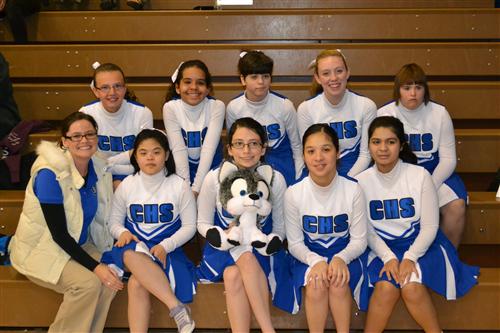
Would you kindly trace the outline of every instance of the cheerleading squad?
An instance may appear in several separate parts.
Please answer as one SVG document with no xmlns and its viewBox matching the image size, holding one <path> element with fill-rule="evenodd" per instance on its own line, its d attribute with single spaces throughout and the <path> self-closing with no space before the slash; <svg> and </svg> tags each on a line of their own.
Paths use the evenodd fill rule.
<svg viewBox="0 0 500 333">
<path fill-rule="evenodd" d="M 353 299 L 359 309 L 367 311 L 366 332 L 383 332 L 399 297 L 404 302 L 411 316 L 427 332 L 441 331 L 429 289 L 450 300 L 463 296 L 476 284 L 480 269 L 461 263 L 456 252 L 465 222 L 467 191 L 455 171 L 456 161 L 452 120 L 444 107 L 431 101 L 425 73 L 417 64 L 407 64 L 396 74 L 392 101 L 378 110 L 374 102 L 347 89 L 350 71 L 341 50 L 324 50 L 310 65 L 314 72 L 311 98 L 299 105 L 297 112 L 289 99 L 271 90 L 273 60 L 260 51 L 241 52 L 238 65 L 239 77 L 245 91 L 226 106 L 213 97 L 212 78 L 206 65 L 198 59 L 181 63 L 173 75 L 162 110 L 166 132 L 154 128 L 151 110 L 137 102 L 127 87 L 124 72 L 115 64 L 102 64 L 95 69 L 91 88 L 97 99 L 63 120 L 60 143 L 41 142 L 16 233 L 9 246 L 13 266 L 35 283 L 65 295 L 49 332 L 102 332 L 111 300 L 128 279 L 128 318 L 131 332 L 148 331 L 152 294 L 167 307 L 180 332 L 193 332 L 195 325 L 188 305 L 195 297 L 197 284 L 223 281 L 230 325 L 234 332 L 250 332 L 252 313 L 263 332 L 274 332 L 269 303 L 295 315 L 303 303 L 310 332 L 323 332 L 330 312 L 338 332 L 349 332 Z M 201 262 L 196 267 L 184 254 L 182 246 L 195 236 L 196 230 L 205 240 Z M 220 139 L 225 120 L 227 131 L 225 147 Z"/>
</svg>

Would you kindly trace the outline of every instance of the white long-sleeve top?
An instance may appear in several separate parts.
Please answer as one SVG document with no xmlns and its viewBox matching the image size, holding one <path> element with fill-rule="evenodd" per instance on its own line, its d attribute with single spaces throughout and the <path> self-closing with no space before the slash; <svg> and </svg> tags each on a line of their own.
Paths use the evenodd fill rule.
<svg viewBox="0 0 500 333">
<path fill-rule="evenodd" d="M 205 178 L 197 200 L 198 206 L 198 218 L 197 227 L 200 234 L 205 237 L 208 230 L 216 224 L 224 230 L 235 220 L 223 209 L 219 194 L 220 186 L 218 179 L 220 169 L 218 168 L 209 172 Z M 286 183 L 284 177 L 278 172 L 274 171 L 270 194 L 272 209 L 271 215 L 264 218 L 260 221 L 263 232 L 271 232 L 275 233 L 284 239 L 285 235 L 285 227 L 283 205 L 284 196 L 286 188 Z M 242 252 L 250 250 L 241 245 L 230 250 L 232 255 L 237 258 Z"/>
<path fill-rule="evenodd" d="M 250 117 L 256 120 L 265 127 L 268 135 L 268 146 L 271 151 L 266 152 L 266 155 L 272 154 L 272 149 L 283 151 L 288 148 L 292 154 L 295 172 L 295 178 L 298 179 L 301 174 L 304 164 L 302 154 L 302 147 L 301 140 L 298 133 L 297 120 L 297 114 L 293 103 L 287 98 L 272 91 L 270 91 L 264 99 L 258 102 L 253 102 L 247 99 L 244 93 L 228 103 L 226 110 L 226 127 L 228 130 L 237 119 L 245 117 Z M 289 147 L 283 147 L 285 138 L 289 139 Z"/>
<path fill-rule="evenodd" d="M 225 107 L 222 101 L 207 97 L 198 105 L 192 106 L 179 99 L 172 100 L 164 104 L 163 109 L 163 118 L 171 150 L 173 154 L 176 165 L 177 172 L 181 177 L 190 180 L 189 163 L 198 164 L 196 175 L 192 183 L 192 190 L 199 193 L 204 178 L 212 165 L 213 159 L 220 142 L 221 135 L 225 114 Z"/>
<path fill-rule="evenodd" d="M 408 137 L 409 145 L 418 158 L 418 163 L 427 169 L 432 175 L 432 179 L 437 190 L 448 177 L 455 171 L 457 161 L 456 156 L 455 138 L 453 124 L 450 116 L 445 107 L 431 101 L 426 106 L 423 102 L 416 110 L 410 110 L 405 108 L 400 102 L 398 106 L 394 101 L 384 106 L 377 111 L 377 116 L 392 116 L 401 120 L 404 125 L 405 133 Z"/>
<path fill-rule="evenodd" d="M 349 237 L 349 241 L 346 247 L 335 255 L 340 258 L 347 264 L 361 255 L 366 248 L 367 243 L 366 236 L 366 229 L 367 223 L 364 197 L 359 185 L 355 182 L 337 174 L 328 186 L 322 187 L 313 182 L 309 176 L 298 183 L 288 188 L 285 194 L 285 209 L 286 231 L 289 252 L 296 258 L 311 267 L 321 261 L 327 262 L 327 258 L 311 250 L 306 243 L 325 249 L 331 246 L 337 241 Z"/>
<path fill-rule="evenodd" d="M 136 137 L 142 129 L 153 127 L 153 118 L 151 110 L 142 104 L 132 101 L 123 100 L 123 101 L 118 111 L 113 113 L 107 111 L 99 100 L 97 100 L 82 107 L 79 111 L 90 115 L 96 120 L 98 127 L 98 150 L 103 153 L 106 158 L 115 157 L 121 153 L 127 162 L 123 164 L 110 163 L 108 171 L 115 175 L 125 175 L 132 174 L 134 170 L 132 166 L 129 162 L 128 151 L 133 149 Z"/>
<path fill-rule="evenodd" d="M 140 103 L 124 100 L 118 111 L 113 113 L 108 112 L 103 106 L 101 102 L 97 100 L 82 107 L 79 111 L 90 115 L 96 120 L 98 127 L 98 149 L 108 157 L 116 155 L 122 152 L 127 151 L 133 148 L 137 134 L 143 129 L 153 127 L 153 118 L 151 110 Z"/>
<path fill-rule="evenodd" d="M 171 252 L 184 244 L 192 238 L 196 232 L 196 220 L 197 216 L 195 199 L 187 181 L 175 174 L 165 177 L 165 171 L 161 169 L 159 173 L 151 176 L 140 172 L 124 179 L 114 194 L 110 219 L 110 231 L 114 238 L 118 239 L 122 232 L 128 230 L 143 240 L 155 242 L 161 244 L 167 253 Z"/>
<path fill-rule="evenodd" d="M 376 165 L 360 174 L 357 178 L 366 198 L 366 207 L 370 224 L 368 238 L 368 245 L 384 263 L 396 257 L 385 241 L 416 236 L 415 240 L 405 253 L 404 258 L 416 262 L 427 250 L 434 240 L 439 226 L 439 211 L 437 193 L 429 173 L 424 168 L 399 161 L 389 173 L 382 173 L 377 169 Z"/>
<path fill-rule="evenodd" d="M 331 104 L 323 93 L 301 103 L 298 108 L 297 121 L 299 132 L 299 137 L 302 137 L 307 128 L 314 124 L 321 123 L 328 123 L 337 133 L 339 137 L 340 155 L 340 160 L 339 171 L 352 177 L 363 171 L 369 166 L 371 159 L 368 149 L 368 128 L 371 122 L 376 117 L 376 106 L 374 102 L 367 98 L 346 90 L 341 102 L 337 105 Z"/>
</svg>

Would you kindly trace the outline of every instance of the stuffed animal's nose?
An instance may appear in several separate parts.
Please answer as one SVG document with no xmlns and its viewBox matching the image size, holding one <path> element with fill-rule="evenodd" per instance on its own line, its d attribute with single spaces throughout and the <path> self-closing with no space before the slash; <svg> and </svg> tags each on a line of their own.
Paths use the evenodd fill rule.
<svg viewBox="0 0 500 333">
<path fill-rule="evenodd" d="M 256 194 L 255 193 L 251 193 L 249 196 L 249 198 L 255 201 L 255 200 L 259 200 L 260 197 Z"/>
</svg>

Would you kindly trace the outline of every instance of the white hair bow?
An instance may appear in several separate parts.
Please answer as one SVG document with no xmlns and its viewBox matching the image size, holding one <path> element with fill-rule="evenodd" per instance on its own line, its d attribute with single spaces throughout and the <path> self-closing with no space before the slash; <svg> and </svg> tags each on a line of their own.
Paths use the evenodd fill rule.
<svg viewBox="0 0 500 333">
<path fill-rule="evenodd" d="M 173 74 L 171 75 L 172 83 L 175 83 L 177 79 L 179 72 L 180 67 L 181 67 L 184 62 L 180 62 Z"/>
<path fill-rule="evenodd" d="M 91 65 L 94 70 L 96 70 L 100 65 L 100 63 L 96 61 L 97 62 L 95 62 Z M 93 88 L 95 87 L 93 79 L 90 84 L 90 87 Z"/>
</svg>

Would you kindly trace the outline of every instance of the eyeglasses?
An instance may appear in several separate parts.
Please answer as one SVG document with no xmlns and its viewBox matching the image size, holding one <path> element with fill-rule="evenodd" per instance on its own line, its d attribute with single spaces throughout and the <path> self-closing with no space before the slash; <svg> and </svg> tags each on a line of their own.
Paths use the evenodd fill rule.
<svg viewBox="0 0 500 333">
<path fill-rule="evenodd" d="M 100 87 L 94 87 L 98 90 L 106 94 L 110 92 L 112 88 L 116 91 L 119 92 L 123 91 L 124 88 L 125 90 L 125 85 L 123 84 L 113 84 L 112 86 L 106 85 L 104 85 Z"/>
<path fill-rule="evenodd" d="M 92 133 L 81 134 L 77 134 L 70 136 L 66 136 L 64 137 L 74 142 L 81 142 L 84 137 L 89 141 L 95 140 L 97 137 L 97 133 L 95 132 L 90 132 Z"/>
<path fill-rule="evenodd" d="M 232 143 L 231 142 L 230 146 L 235 149 L 244 149 L 245 145 L 246 147 L 247 145 L 250 150 L 254 150 L 262 148 L 262 143 L 256 141 L 252 141 L 247 143 L 245 143 L 242 141 L 237 141 Z"/>
</svg>

